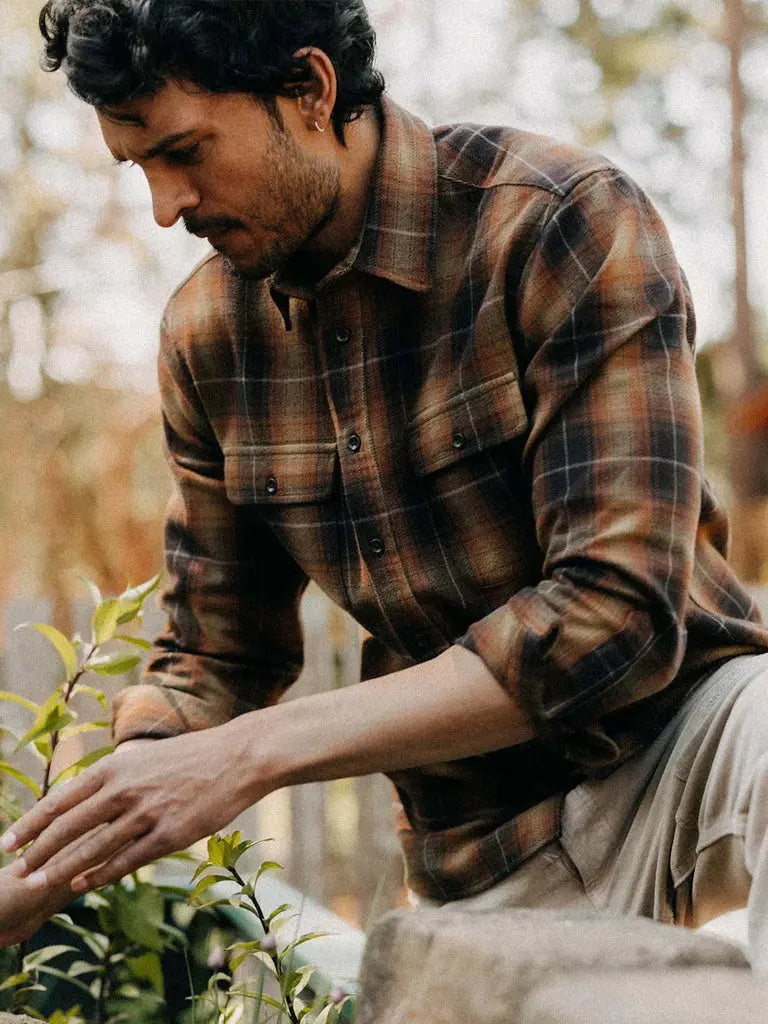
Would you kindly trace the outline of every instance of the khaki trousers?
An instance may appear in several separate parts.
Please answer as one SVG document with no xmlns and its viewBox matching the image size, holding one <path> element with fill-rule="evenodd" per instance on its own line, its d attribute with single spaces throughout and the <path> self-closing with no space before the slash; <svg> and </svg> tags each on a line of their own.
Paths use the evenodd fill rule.
<svg viewBox="0 0 768 1024">
<path fill-rule="evenodd" d="M 483 910 L 503 907 L 588 910 L 609 916 L 637 915 L 695 928 L 728 911 L 748 907 L 749 949 L 754 969 L 768 974 L 768 654 L 734 658 L 711 674 L 651 746 L 601 781 L 584 783 L 565 796 L 562 835 L 502 881 L 476 896 L 450 902 L 451 909 Z M 418 897 L 417 906 L 438 906 L 435 902 Z"/>
</svg>

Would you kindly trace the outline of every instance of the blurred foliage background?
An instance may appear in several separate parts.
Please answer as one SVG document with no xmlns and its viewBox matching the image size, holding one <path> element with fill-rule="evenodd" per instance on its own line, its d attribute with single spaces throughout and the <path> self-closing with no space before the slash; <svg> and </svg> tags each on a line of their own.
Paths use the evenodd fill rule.
<svg viewBox="0 0 768 1024">
<path fill-rule="evenodd" d="M 699 370 L 705 407 L 708 470 L 734 513 L 734 560 L 753 581 L 768 576 L 768 390 L 768 203 L 768 3 L 743 0 L 540 0 L 368 0 L 379 39 L 379 61 L 392 96 L 432 123 L 460 120 L 510 123 L 600 149 L 632 174 L 661 209 L 693 288 L 699 319 Z M 0 611 L 11 597 L 38 595 L 52 598 L 56 623 L 68 629 L 70 599 L 83 591 L 77 575 L 87 573 L 111 593 L 152 574 L 161 559 L 161 520 L 169 484 L 161 452 L 154 370 L 158 320 L 167 294 L 206 251 L 206 244 L 177 228 L 163 232 L 152 220 L 148 192 L 140 171 L 115 167 L 102 144 L 92 111 L 67 92 L 63 75 L 45 75 L 38 67 L 37 1 L 4 0 L 0 10 L 0 411 L 2 423 L 0 478 Z"/>
</svg>

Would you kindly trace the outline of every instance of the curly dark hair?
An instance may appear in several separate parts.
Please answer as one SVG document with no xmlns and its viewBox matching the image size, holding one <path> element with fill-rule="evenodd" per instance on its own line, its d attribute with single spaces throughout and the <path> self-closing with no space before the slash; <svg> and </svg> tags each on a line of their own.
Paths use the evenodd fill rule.
<svg viewBox="0 0 768 1024">
<path fill-rule="evenodd" d="M 153 95 L 170 79 L 186 80 L 212 93 L 245 92 L 260 98 L 276 117 L 275 96 L 300 96 L 312 78 L 308 58 L 294 56 L 301 48 L 314 45 L 326 53 L 334 65 L 338 81 L 337 98 L 332 117 L 335 133 L 342 142 L 345 124 L 358 118 L 366 106 L 376 103 L 384 89 L 384 78 L 373 68 L 375 37 L 363 0 L 48 0 L 38 18 L 45 45 L 41 63 L 48 72 L 64 66 L 70 87 L 76 95 L 97 108 L 121 104 L 137 96 Z"/>
</svg>

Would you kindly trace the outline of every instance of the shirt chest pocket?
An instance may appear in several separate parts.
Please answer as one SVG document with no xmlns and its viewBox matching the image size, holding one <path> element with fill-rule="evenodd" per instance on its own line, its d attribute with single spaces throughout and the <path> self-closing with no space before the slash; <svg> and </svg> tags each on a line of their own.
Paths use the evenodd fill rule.
<svg viewBox="0 0 768 1024">
<path fill-rule="evenodd" d="M 507 441 L 520 436 L 529 423 L 515 374 L 509 373 L 490 381 L 479 384 L 444 402 L 425 408 L 416 414 L 408 427 L 408 445 L 412 464 L 417 475 L 424 476 L 479 453 L 490 450 Z"/>
<path fill-rule="evenodd" d="M 334 442 L 274 445 L 239 445 L 224 449 L 226 494 L 232 503 L 238 505 L 255 504 L 266 510 L 271 506 L 279 506 L 320 503 L 330 499 L 334 489 L 334 474 L 337 450 Z"/>
<path fill-rule="evenodd" d="M 470 586 L 486 590 L 499 587 L 512 590 L 528 584 L 540 569 L 540 554 L 536 540 L 529 491 L 520 468 L 520 457 L 529 422 L 515 374 L 509 373 L 470 388 L 444 402 L 423 406 L 408 426 L 408 452 L 413 471 L 419 479 L 441 547 L 450 553 L 450 562 Z"/>
</svg>

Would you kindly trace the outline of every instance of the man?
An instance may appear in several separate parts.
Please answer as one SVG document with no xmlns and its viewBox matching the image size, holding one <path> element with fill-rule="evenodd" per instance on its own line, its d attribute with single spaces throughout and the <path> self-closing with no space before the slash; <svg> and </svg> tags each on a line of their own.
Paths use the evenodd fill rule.
<svg viewBox="0 0 768 1024">
<path fill-rule="evenodd" d="M 725 561 L 725 513 L 702 475 L 700 415 L 693 363 L 693 315 L 686 286 L 658 215 L 636 186 L 605 159 L 508 128 L 457 125 L 432 131 L 388 99 L 372 64 L 374 38 L 361 0 L 231 3 L 214 0 L 50 0 L 41 14 L 50 70 L 64 65 L 72 89 L 93 106 L 114 158 L 138 163 L 148 179 L 157 223 L 207 236 L 215 251 L 174 294 L 163 319 L 160 376 L 167 447 L 176 487 L 167 518 L 168 630 L 157 642 L 143 683 L 122 693 L 114 712 L 117 753 L 48 798 L 14 827 L 6 848 L 33 841 L 15 873 L 40 893 L 99 886 L 226 825 L 238 812 L 280 786 L 372 772 L 387 772 L 403 800 L 402 836 L 411 891 L 424 902 L 464 901 L 461 905 L 584 906 L 696 924 L 743 902 L 768 879 L 766 831 L 768 633 Z M 344 690 L 276 703 L 301 669 L 302 649 L 297 603 L 310 577 L 373 634 L 363 656 L 364 682 Z M 766 936 L 766 908 L 753 899 L 753 943 L 758 952 Z"/>
</svg>

